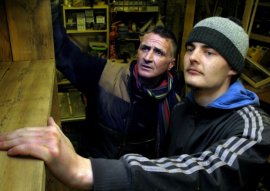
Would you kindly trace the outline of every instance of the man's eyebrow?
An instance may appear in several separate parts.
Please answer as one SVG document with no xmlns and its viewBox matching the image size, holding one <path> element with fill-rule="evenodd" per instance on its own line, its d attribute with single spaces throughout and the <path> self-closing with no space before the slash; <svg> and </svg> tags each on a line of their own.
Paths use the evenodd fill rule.
<svg viewBox="0 0 270 191">
<path fill-rule="evenodd" d="M 206 44 L 202 43 L 201 47 L 204 48 L 212 48 L 212 49 L 214 48 Z M 196 42 L 189 42 L 191 43 L 187 43 L 186 46 L 190 46 L 195 47 L 194 43 Z"/>
<path fill-rule="evenodd" d="M 151 46 L 144 44 L 139 45 L 142 47 L 149 47 Z"/>
<path fill-rule="evenodd" d="M 155 52 L 159 52 L 165 55 L 166 54 L 166 50 L 156 47 L 153 47 L 153 49 Z M 151 46 L 150 46 L 146 44 L 142 44 L 141 43 L 140 48 L 144 48 L 151 49 Z"/>
<path fill-rule="evenodd" d="M 154 51 L 157 51 L 162 53 L 165 54 L 167 52 L 165 50 L 155 47 L 154 46 Z"/>
<path fill-rule="evenodd" d="M 203 44 L 202 47 L 208 49 L 208 48 L 212 49 L 214 48 L 206 44 Z"/>
<path fill-rule="evenodd" d="M 194 47 L 194 45 L 191 41 L 189 44 L 188 42 L 185 46 L 185 47 L 190 46 Z"/>
</svg>

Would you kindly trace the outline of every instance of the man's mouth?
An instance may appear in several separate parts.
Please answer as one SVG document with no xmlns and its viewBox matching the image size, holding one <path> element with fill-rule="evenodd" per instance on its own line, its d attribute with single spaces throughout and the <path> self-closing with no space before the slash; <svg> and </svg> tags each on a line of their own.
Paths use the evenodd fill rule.
<svg viewBox="0 0 270 191">
<path fill-rule="evenodd" d="M 190 74 L 194 75 L 203 74 L 200 70 L 190 67 L 191 68 L 187 68 L 186 71 Z"/>
<path fill-rule="evenodd" d="M 152 69 L 149 65 L 143 64 L 142 63 L 140 67 L 143 69 L 149 70 Z"/>
</svg>

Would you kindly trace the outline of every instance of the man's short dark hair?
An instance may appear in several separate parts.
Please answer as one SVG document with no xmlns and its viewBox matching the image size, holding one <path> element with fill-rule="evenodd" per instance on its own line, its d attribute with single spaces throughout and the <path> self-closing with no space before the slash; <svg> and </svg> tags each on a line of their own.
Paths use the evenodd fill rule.
<svg viewBox="0 0 270 191">
<path fill-rule="evenodd" d="M 172 41 L 173 51 L 173 57 L 176 57 L 177 49 L 177 40 L 173 32 L 170 30 L 162 26 L 158 26 L 146 32 L 146 34 L 151 33 L 157 34 L 158 35 L 164 38 L 169 39 Z"/>
</svg>

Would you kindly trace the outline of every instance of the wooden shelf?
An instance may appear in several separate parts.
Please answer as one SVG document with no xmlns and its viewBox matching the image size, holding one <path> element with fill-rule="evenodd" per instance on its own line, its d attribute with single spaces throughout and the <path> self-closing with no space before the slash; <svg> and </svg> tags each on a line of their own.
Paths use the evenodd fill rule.
<svg viewBox="0 0 270 191">
<path fill-rule="evenodd" d="M 70 81 L 65 78 L 66 79 L 63 79 L 57 83 L 59 85 L 57 86 L 64 85 L 70 85 L 71 84 Z"/>
<path fill-rule="evenodd" d="M 117 58 L 124 58 L 126 54 L 130 58 L 136 58 L 137 50 L 139 46 L 140 34 L 145 32 L 149 29 L 151 25 L 155 25 L 159 18 L 159 6 L 143 5 L 128 5 L 128 3 L 136 3 L 134 2 L 126 2 L 126 4 L 122 4 L 120 0 L 119 2 L 117 2 L 121 4 L 115 4 L 115 6 L 111 8 L 111 19 L 112 17 L 111 23 L 121 23 L 117 29 L 117 35 L 114 41 L 115 44 L 112 43 Z M 134 8 L 138 8 L 137 10 Z"/>
<path fill-rule="evenodd" d="M 270 7 L 270 2 L 259 2 L 260 7 L 261 6 Z"/>
<path fill-rule="evenodd" d="M 108 5 L 103 4 L 105 5 L 94 5 L 93 7 L 87 6 L 77 6 L 79 7 L 75 6 L 69 6 L 63 5 L 63 9 L 68 10 L 75 10 L 90 9 L 107 9 L 108 7 Z"/>
<path fill-rule="evenodd" d="M 246 88 L 256 93 L 258 96 L 260 100 L 261 101 L 267 104 L 270 104 L 270 86 L 268 86 L 261 88 L 255 88 L 250 85 L 251 84 L 243 83 Z"/>
<path fill-rule="evenodd" d="M 71 91 L 69 92 L 59 92 L 58 95 L 60 108 L 61 114 L 61 122 L 72 121 L 84 120 L 85 118 L 85 107 L 82 100 L 81 93 L 77 91 Z"/>
<path fill-rule="evenodd" d="M 246 4 L 243 16 L 243 25 L 248 34 L 250 39 L 254 40 L 254 45 L 250 45 L 253 46 L 264 46 L 265 48 L 269 47 L 270 41 L 270 36 L 264 35 L 266 33 L 265 31 L 261 31 L 257 28 L 255 34 L 254 26 L 256 25 L 255 20 L 257 23 L 260 19 L 260 16 L 258 15 L 259 11 L 259 7 L 262 8 L 267 7 L 267 10 L 270 6 L 270 3 L 268 2 L 263 1 L 259 0 L 254 0 L 250 1 L 246 0 Z M 246 58 L 246 62 L 243 74 L 242 73 L 242 78 L 254 88 L 258 89 L 269 85 L 270 83 L 270 74 L 269 70 L 259 63 L 255 62 L 251 58 L 249 54 Z M 261 32 L 263 34 L 257 34 Z"/>
<path fill-rule="evenodd" d="M 131 10 L 125 9 L 127 10 L 123 9 L 119 8 L 121 9 L 115 9 L 110 12 L 115 13 L 119 12 L 132 13 L 157 13 L 160 11 L 158 10 Z"/>
<path fill-rule="evenodd" d="M 109 31 L 105 30 L 95 30 L 91 29 L 81 30 L 77 30 L 67 29 L 67 33 L 69 34 L 84 33 L 106 33 Z"/>
<path fill-rule="evenodd" d="M 259 34 L 251 33 L 250 36 L 250 38 L 256 40 L 268 43 L 270 43 L 270 36 L 261 35 Z"/>
<path fill-rule="evenodd" d="M 67 32 L 73 41 L 82 49 L 87 52 L 89 49 L 88 43 L 91 42 L 97 41 L 106 43 L 109 48 L 109 6 L 105 4 L 103 5 L 95 5 L 92 7 L 89 6 L 71 7 L 63 5 L 62 7 L 63 21 L 64 26 Z M 107 58 L 109 54 L 109 50 L 107 50 L 106 54 Z"/>
<path fill-rule="evenodd" d="M 247 56 L 244 70 L 241 76 L 242 78 L 252 86 L 255 88 L 260 88 L 266 86 L 270 83 L 270 72 L 258 63 L 253 61 L 253 60 L 248 57 Z"/>
</svg>

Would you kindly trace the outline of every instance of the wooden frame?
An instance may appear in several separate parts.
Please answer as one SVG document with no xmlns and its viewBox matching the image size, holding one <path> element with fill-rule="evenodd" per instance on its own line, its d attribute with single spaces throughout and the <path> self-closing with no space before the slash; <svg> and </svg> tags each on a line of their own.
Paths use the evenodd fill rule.
<svg viewBox="0 0 270 191">
<path fill-rule="evenodd" d="M 253 87 L 256 88 L 260 88 L 270 83 L 270 71 L 269 71 L 262 66 L 256 62 L 247 57 L 245 61 L 245 67 L 243 72 L 241 76 L 242 78 L 243 79 Z"/>
</svg>

